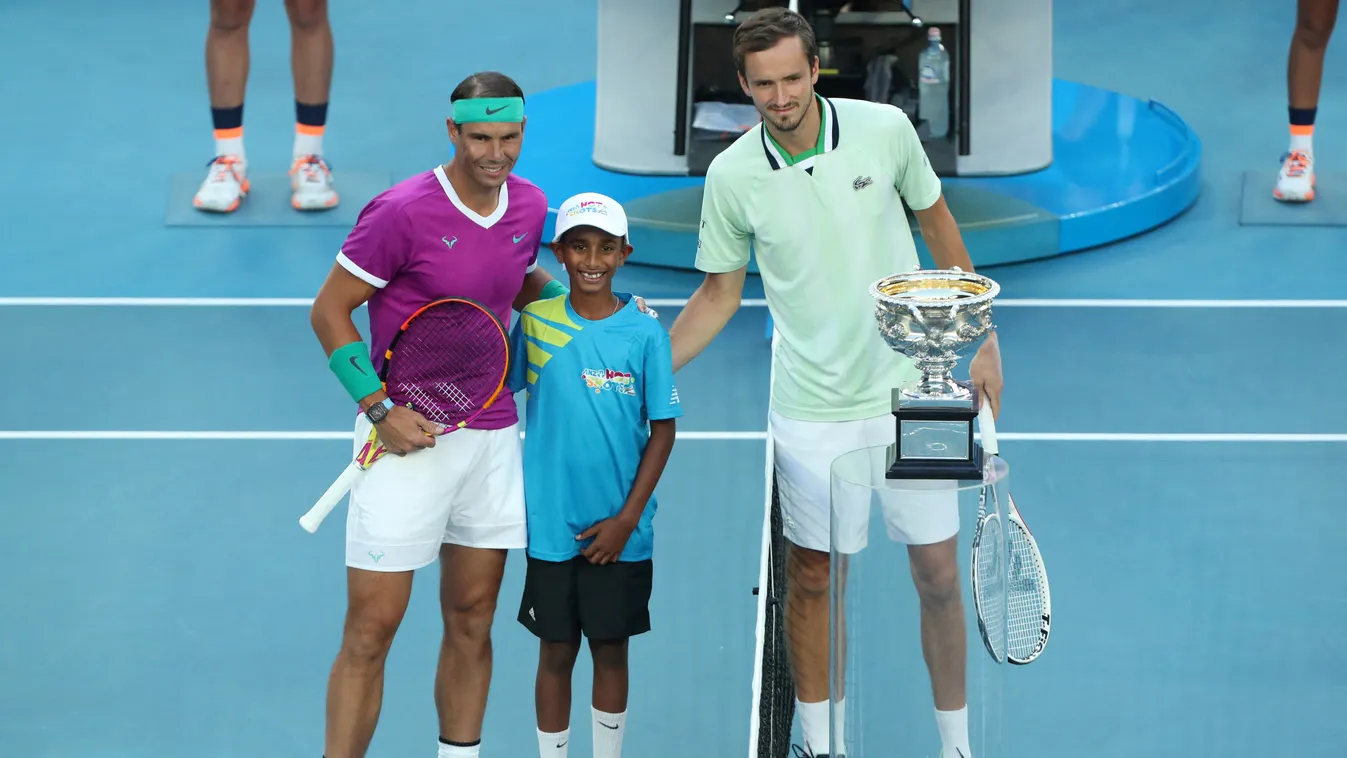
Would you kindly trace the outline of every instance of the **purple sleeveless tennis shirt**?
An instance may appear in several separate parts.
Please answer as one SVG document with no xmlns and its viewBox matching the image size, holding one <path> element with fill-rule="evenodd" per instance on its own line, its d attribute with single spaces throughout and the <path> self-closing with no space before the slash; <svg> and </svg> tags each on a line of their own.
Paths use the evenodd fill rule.
<svg viewBox="0 0 1347 758">
<path fill-rule="evenodd" d="M 364 208 L 337 256 L 338 264 L 378 290 L 369 300 L 371 359 L 377 371 L 382 368 L 384 354 L 394 334 L 411 314 L 432 301 L 447 297 L 463 297 L 477 300 L 491 309 L 508 329 L 513 305 L 526 274 L 535 267 L 547 211 L 544 191 L 525 179 L 510 174 L 501 190 L 497 209 L 488 217 L 479 216 L 461 202 L 440 166 L 404 180 L 378 195 Z M 470 426 L 479 429 L 502 429 L 517 422 L 516 404 L 503 396 Z"/>
</svg>

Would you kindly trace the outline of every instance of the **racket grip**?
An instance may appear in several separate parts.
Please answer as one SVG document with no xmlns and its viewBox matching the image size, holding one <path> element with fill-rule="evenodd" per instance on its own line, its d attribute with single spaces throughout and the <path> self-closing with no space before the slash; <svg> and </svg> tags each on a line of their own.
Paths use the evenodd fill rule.
<svg viewBox="0 0 1347 758">
<path fill-rule="evenodd" d="M 311 509 L 299 519 L 300 526 L 311 534 L 316 532 L 323 521 L 350 490 L 358 477 L 363 473 L 363 469 L 353 461 L 333 483 Z"/>
<path fill-rule="evenodd" d="M 983 398 L 978 416 L 979 429 L 984 450 L 992 455 L 999 455 L 995 426 L 995 422 L 990 404 Z"/>
</svg>

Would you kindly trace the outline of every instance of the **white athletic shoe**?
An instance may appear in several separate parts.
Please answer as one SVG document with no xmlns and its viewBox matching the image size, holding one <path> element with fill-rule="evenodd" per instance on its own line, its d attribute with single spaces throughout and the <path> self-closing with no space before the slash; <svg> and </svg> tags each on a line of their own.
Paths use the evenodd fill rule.
<svg viewBox="0 0 1347 758">
<path fill-rule="evenodd" d="M 1315 182 L 1313 156 L 1305 151 L 1295 150 L 1284 155 L 1276 186 L 1273 191 L 1274 199 L 1285 202 L 1311 202 L 1315 197 Z"/>
<path fill-rule="evenodd" d="M 236 156 L 228 155 L 214 157 L 208 165 L 208 174 L 194 197 L 194 207 L 204 211 L 222 213 L 230 213 L 237 209 L 249 190 L 250 186 L 246 174 L 246 166 L 243 160 Z"/>
<path fill-rule="evenodd" d="M 325 210 L 337 206 L 339 201 L 338 195 L 334 188 L 334 181 L 329 167 L 321 156 L 309 155 L 296 159 L 290 171 L 292 191 L 292 206 L 298 210 Z"/>
</svg>

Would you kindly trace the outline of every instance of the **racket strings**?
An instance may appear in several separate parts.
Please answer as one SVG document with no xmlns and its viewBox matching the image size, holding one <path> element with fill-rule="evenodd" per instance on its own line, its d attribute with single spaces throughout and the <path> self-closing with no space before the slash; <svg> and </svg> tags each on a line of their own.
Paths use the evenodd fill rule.
<svg viewBox="0 0 1347 758">
<path fill-rule="evenodd" d="M 975 552 L 975 571 L 976 581 L 975 594 L 978 616 L 996 659 L 1001 660 L 1004 652 L 1001 648 L 1000 631 L 1006 628 L 1006 596 L 1005 575 L 1002 569 L 1002 551 L 999 546 L 1002 540 L 1001 519 L 996 516 L 984 519 Z"/>
<path fill-rule="evenodd" d="M 437 387 L 443 397 L 453 404 L 461 411 L 466 411 L 472 407 L 472 403 L 470 397 L 462 391 L 453 382 L 443 382 L 437 385 Z"/>
<path fill-rule="evenodd" d="M 387 381 L 389 395 L 398 404 L 409 404 L 428 419 L 440 424 L 454 424 L 473 415 L 493 399 L 504 378 L 508 360 L 508 346 L 501 328 L 491 316 L 475 306 L 455 303 L 431 308 L 412 320 L 393 347 Z"/>
<path fill-rule="evenodd" d="M 1009 558 L 1008 575 L 1009 593 L 1007 615 L 1008 646 L 1013 656 L 1027 655 L 1038 645 L 1041 635 L 1045 605 L 1040 578 L 1038 563 L 1033 546 L 1022 527 L 1016 526 L 1012 530 L 1009 542 Z"/>
</svg>

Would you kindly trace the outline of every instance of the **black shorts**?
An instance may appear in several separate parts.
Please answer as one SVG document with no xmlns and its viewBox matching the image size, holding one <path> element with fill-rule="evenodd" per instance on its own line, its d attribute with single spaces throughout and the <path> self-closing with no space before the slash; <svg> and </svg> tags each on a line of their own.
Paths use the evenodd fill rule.
<svg viewBox="0 0 1347 758">
<path fill-rule="evenodd" d="M 529 556 L 527 560 L 527 570 L 518 621 L 542 640 L 552 642 L 579 642 L 581 634 L 595 641 L 618 641 L 650 631 L 649 601 L 652 593 L 653 560 L 596 565 L 581 556 L 562 562 L 543 561 Z"/>
</svg>

